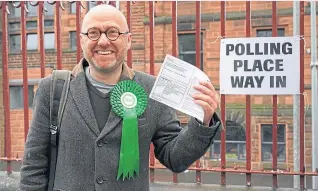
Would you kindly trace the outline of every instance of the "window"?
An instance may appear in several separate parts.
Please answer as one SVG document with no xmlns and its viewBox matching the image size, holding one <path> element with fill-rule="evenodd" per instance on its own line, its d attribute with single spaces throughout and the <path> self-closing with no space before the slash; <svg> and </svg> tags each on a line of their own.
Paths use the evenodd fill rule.
<svg viewBox="0 0 318 191">
<path fill-rule="evenodd" d="M 12 22 L 10 23 L 9 24 L 9 30 L 12 31 L 16 30 L 20 30 L 20 22 Z"/>
<path fill-rule="evenodd" d="M 272 29 L 260 29 L 256 31 L 257 35 L 257 37 L 272 37 Z M 285 36 L 285 29 L 283 28 L 279 28 L 281 29 L 277 29 L 277 35 L 278 37 L 282 37 Z"/>
<path fill-rule="evenodd" d="M 44 20 L 44 28 L 53 28 L 54 26 L 54 21 L 52 20 Z"/>
<path fill-rule="evenodd" d="M 44 5 L 47 11 L 48 12 L 44 11 L 44 15 L 47 16 L 53 16 L 54 12 L 53 9 L 54 11 L 54 6 L 45 1 Z"/>
<path fill-rule="evenodd" d="M 97 1 L 88 1 L 88 10 L 89 10 L 95 6 L 97 5 Z"/>
<path fill-rule="evenodd" d="M 27 50 L 37 50 L 38 48 L 38 35 L 36 34 L 27 34 Z M 55 47 L 55 38 L 54 33 L 44 33 L 44 48 L 47 49 L 54 49 Z"/>
<path fill-rule="evenodd" d="M 226 129 L 227 127 L 226 134 L 226 151 L 225 155 L 227 160 L 236 160 L 234 161 L 241 160 L 246 160 L 246 145 L 245 128 L 239 124 L 233 121 L 226 121 Z M 220 159 L 221 155 L 221 133 L 218 133 L 215 137 L 215 141 L 212 145 L 211 147 L 210 158 L 215 159 Z"/>
<path fill-rule="evenodd" d="M 76 14 L 76 0 L 75 2 L 70 4 L 70 11 L 69 9 L 70 13 L 71 14 Z"/>
<path fill-rule="evenodd" d="M 37 50 L 38 48 L 38 41 L 37 34 L 27 34 L 27 50 Z"/>
<path fill-rule="evenodd" d="M 54 33 L 45 33 L 44 36 L 44 48 L 47 49 L 54 49 L 55 47 L 55 37 Z"/>
<path fill-rule="evenodd" d="M 22 85 L 20 86 L 10 86 L 10 108 L 13 109 L 18 109 L 23 108 L 24 105 L 23 100 L 23 87 Z M 29 85 L 28 88 L 28 99 L 29 107 L 32 107 L 33 103 L 34 91 L 34 85 Z"/>
<path fill-rule="evenodd" d="M 37 16 L 37 8 L 38 10 L 37 6 L 33 6 L 29 4 L 31 3 L 27 2 L 27 8 L 29 12 L 27 14 L 28 17 L 33 17 Z"/>
<path fill-rule="evenodd" d="M 262 161 L 272 161 L 272 148 L 273 144 L 272 139 L 272 125 L 270 124 L 263 124 L 261 125 L 262 137 Z M 277 129 L 277 161 L 282 162 L 286 161 L 286 150 L 285 125 L 281 124 L 279 124 Z"/>
<path fill-rule="evenodd" d="M 26 28 L 29 29 L 33 29 L 37 28 L 37 21 L 27 21 L 26 24 Z"/>
<path fill-rule="evenodd" d="M 19 17 L 21 17 L 21 8 L 20 7 L 18 8 L 13 7 L 12 3 L 9 3 L 8 7 L 9 7 L 10 14 L 9 15 L 10 18 Z"/>
<path fill-rule="evenodd" d="M 76 50 L 77 48 L 76 36 L 76 32 L 74 31 L 70 31 L 70 47 L 72 50 Z"/>
<path fill-rule="evenodd" d="M 19 52 L 21 49 L 21 35 L 10 35 L 9 40 L 9 46 L 10 52 Z"/>
<path fill-rule="evenodd" d="M 195 46 L 196 42 L 195 34 L 179 34 L 178 37 L 179 54 L 179 58 L 193 65 L 196 65 L 196 50 Z M 201 55 L 201 67 L 199 68 L 203 69 L 203 43 L 202 32 L 201 35 L 201 51 L 200 49 Z"/>
</svg>

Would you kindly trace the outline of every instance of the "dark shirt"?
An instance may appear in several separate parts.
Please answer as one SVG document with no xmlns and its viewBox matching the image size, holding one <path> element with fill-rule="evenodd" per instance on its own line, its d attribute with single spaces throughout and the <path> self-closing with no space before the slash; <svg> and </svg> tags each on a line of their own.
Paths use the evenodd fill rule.
<svg viewBox="0 0 318 191">
<path fill-rule="evenodd" d="M 91 103 L 96 120 L 99 127 L 100 131 L 102 131 L 105 125 L 109 115 L 111 109 L 110 102 L 110 93 L 107 93 L 105 94 L 100 91 L 89 82 L 89 80 L 86 80 L 87 82 L 88 91 Z"/>
</svg>

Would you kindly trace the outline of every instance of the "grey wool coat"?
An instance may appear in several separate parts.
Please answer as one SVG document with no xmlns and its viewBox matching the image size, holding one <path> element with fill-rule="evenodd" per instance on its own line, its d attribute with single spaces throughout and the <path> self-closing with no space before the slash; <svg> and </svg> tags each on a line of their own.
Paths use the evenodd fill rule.
<svg viewBox="0 0 318 191">
<path fill-rule="evenodd" d="M 86 83 L 86 78 L 83 68 L 89 64 L 83 59 L 73 70 L 73 78 L 70 83 L 70 89 L 60 127 L 59 144 L 54 189 L 61 191 L 149 191 L 149 151 L 151 142 L 155 147 L 155 156 L 161 163 L 174 172 L 182 172 L 203 155 L 212 143 L 215 135 L 221 128 L 221 123 L 219 118 L 215 113 L 213 125 L 206 127 L 201 126 L 196 119 L 191 118 L 187 127 L 181 128 L 174 109 L 148 98 L 148 105 L 146 110 L 138 120 L 139 135 L 140 165 L 139 176 L 133 179 L 117 180 L 117 172 L 121 141 L 122 119 L 111 110 L 105 128 L 100 132 L 90 101 Z M 42 191 L 47 190 L 48 176 L 49 170 L 48 159 L 50 140 L 49 104 L 51 77 L 49 76 L 40 81 L 34 100 L 33 117 L 25 146 L 25 152 L 21 169 L 20 189 L 26 191 Z M 122 79 L 132 79 L 142 86 L 149 95 L 155 80 L 153 76 L 130 69 L 127 65 L 123 65 Z"/>
</svg>

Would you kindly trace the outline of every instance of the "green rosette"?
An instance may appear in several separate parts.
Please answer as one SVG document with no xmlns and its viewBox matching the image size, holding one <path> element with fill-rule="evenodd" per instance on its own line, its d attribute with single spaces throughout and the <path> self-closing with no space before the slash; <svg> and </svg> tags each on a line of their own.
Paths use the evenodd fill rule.
<svg viewBox="0 0 318 191">
<path fill-rule="evenodd" d="M 135 173 L 139 176 L 139 149 L 138 126 L 138 118 L 145 110 L 147 106 L 147 95 L 144 89 L 139 85 L 135 82 L 130 80 L 125 80 L 120 82 L 112 89 L 111 94 L 110 101 L 114 112 L 123 119 L 122 132 L 121 144 L 120 153 L 120 159 L 118 168 L 117 181 L 122 175 L 123 179 L 128 178 L 128 179 L 133 178 Z"/>
</svg>

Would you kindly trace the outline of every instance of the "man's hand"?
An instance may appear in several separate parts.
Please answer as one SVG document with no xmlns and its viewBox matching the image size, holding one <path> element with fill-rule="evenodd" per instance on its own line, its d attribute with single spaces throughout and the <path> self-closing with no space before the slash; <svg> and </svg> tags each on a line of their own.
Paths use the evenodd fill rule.
<svg viewBox="0 0 318 191">
<path fill-rule="evenodd" d="M 214 113 L 216 110 L 219 104 L 220 99 L 218 94 L 215 90 L 215 89 L 211 83 L 212 82 L 200 82 L 200 85 L 197 85 L 193 87 L 195 89 L 202 93 L 193 94 L 192 97 L 194 98 L 194 102 L 199 105 L 204 109 L 204 117 L 203 122 L 204 126 L 209 126 L 209 125 Z"/>
</svg>

